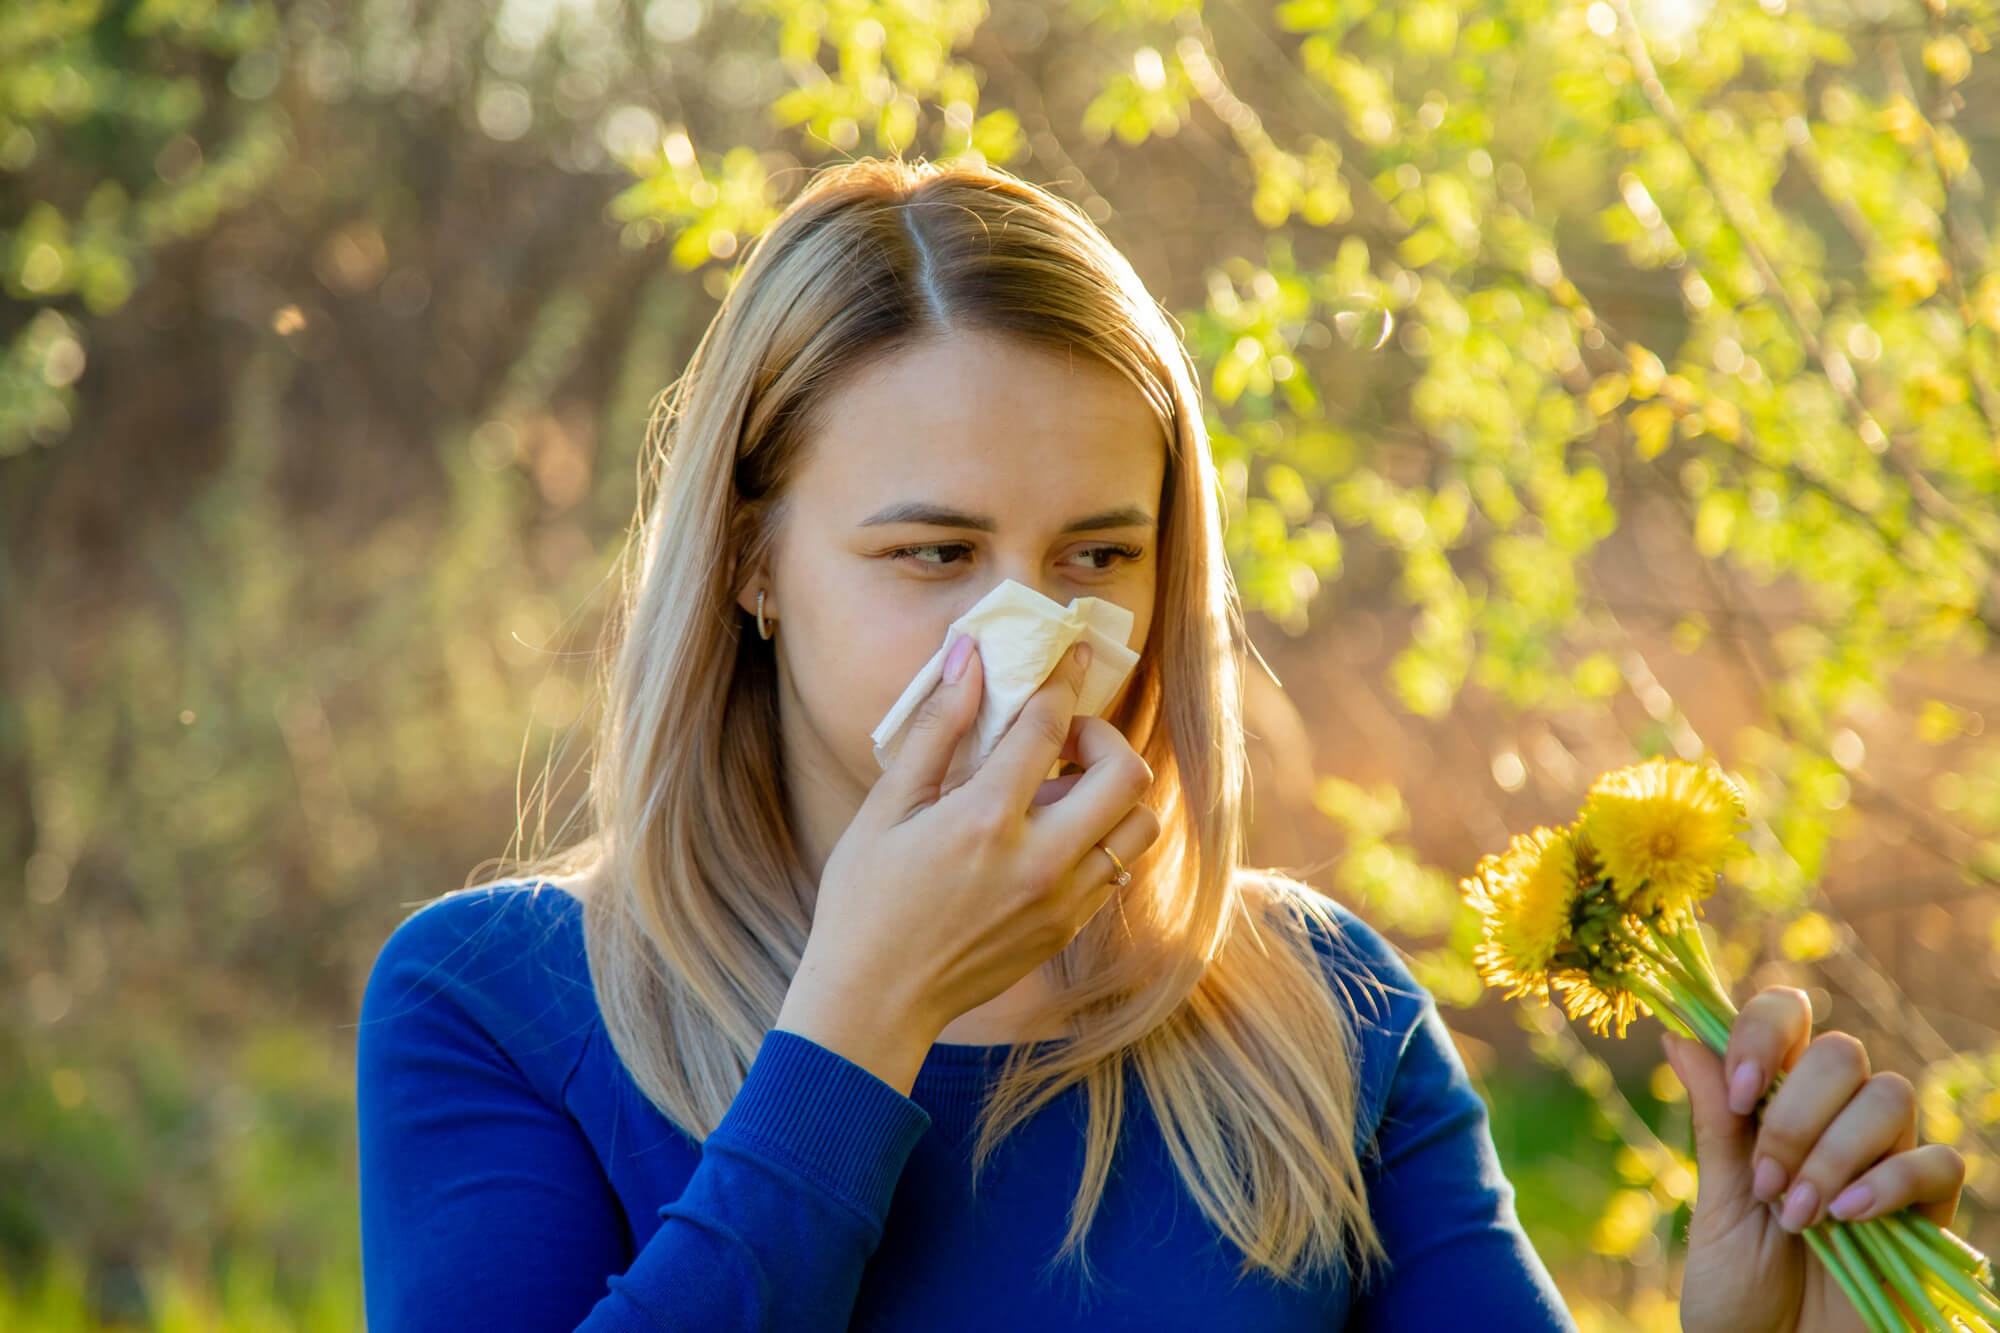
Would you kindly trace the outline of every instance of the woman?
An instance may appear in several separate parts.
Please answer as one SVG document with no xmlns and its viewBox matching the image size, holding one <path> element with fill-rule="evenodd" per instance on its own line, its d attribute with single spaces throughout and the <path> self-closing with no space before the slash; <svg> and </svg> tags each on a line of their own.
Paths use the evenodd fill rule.
<svg viewBox="0 0 2000 1333">
<path fill-rule="evenodd" d="M 364 1268 L 370 1329 L 1402 1329 L 1472 1318 L 1484 1329 L 1573 1327 L 1515 1215 L 1485 1116 L 1430 998 L 1372 928 L 1301 883 L 1240 865 L 1242 617 L 1223 557 L 1215 483 L 1189 357 L 1127 263 L 1076 209 L 1000 171 L 862 160 L 822 172 L 759 241 L 659 417 L 591 783 L 595 834 L 520 880 L 450 894 L 404 921 L 381 951 L 363 1001 L 358 1080 Z M 1871 1214 L 1914 1202 L 1949 1223 L 1964 1170 L 1949 1148 L 1916 1147 L 1910 1090 L 1838 1033 L 1810 1041 L 1802 996 L 1774 988 L 1747 1005 L 1726 1065 L 1697 1047 L 1672 1055 L 1694 1102 L 1702 1185 L 1691 1233 L 1686 1327 L 1740 1331 L 1861 1327 L 1794 1232 L 1858 1178 Z M 946 780 L 983 685 L 977 652 L 956 654 L 885 772 L 869 735 L 963 612 L 1008 577 L 1061 602 L 1093 595 L 1132 610 L 1138 664 L 1101 716 L 1074 716 L 1082 663 L 1063 659 L 970 776 Z M 1744 1113 L 1777 1069 L 1791 1071 L 1757 1129 Z M 1810 1196 L 1781 1214 L 1764 1202 L 1793 1181 Z"/>
</svg>

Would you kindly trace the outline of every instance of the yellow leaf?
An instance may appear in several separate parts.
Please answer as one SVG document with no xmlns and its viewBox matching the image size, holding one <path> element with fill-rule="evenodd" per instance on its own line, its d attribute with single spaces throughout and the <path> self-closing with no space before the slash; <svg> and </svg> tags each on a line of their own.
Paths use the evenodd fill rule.
<svg viewBox="0 0 2000 1333">
<path fill-rule="evenodd" d="M 1018 118 L 1013 111 L 1003 108 L 981 116 L 974 124 L 971 134 L 971 144 L 991 163 L 1007 163 L 1018 154 L 1022 146 L 1022 129 Z"/>
<path fill-rule="evenodd" d="M 2000 274 L 1989 274 L 1979 283 L 1972 296 L 1971 301 L 1975 317 L 1990 328 L 2000 332 Z"/>
<path fill-rule="evenodd" d="M 1629 422 L 1633 434 L 1636 454 L 1640 459 L 1649 461 L 1659 456 L 1669 444 L 1674 415 L 1673 410 L 1667 403 L 1655 401 L 1642 404 L 1630 413 Z"/>
<path fill-rule="evenodd" d="M 1780 948 L 1787 958 L 1801 962 L 1810 962 L 1833 953 L 1839 944 L 1837 934 L 1832 922 L 1817 912 L 1807 911 L 1788 923 L 1781 934 Z"/>
<path fill-rule="evenodd" d="M 878 122 L 877 135 L 884 147 L 894 154 L 899 154 L 914 140 L 918 125 L 918 108 L 912 99 L 896 98 L 883 107 Z"/>
<path fill-rule="evenodd" d="M 1920 740 L 1930 744 L 1940 744 L 1956 738 L 1963 730 L 1958 710 L 1940 700 L 1933 699 L 1925 702 L 1917 717 L 1915 729 Z"/>
<path fill-rule="evenodd" d="M 1685 655 L 1696 651 L 1706 638 L 1709 628 L 1706 619 L 1698 612 L 1693 612 L 1677 623 L 1671 632 L 1671 639 L 1675 650 Z"/>
<path fill-rule="evenodd" d="M 1600 376 L 1593 384 L 1587 395 L 1586 402 L 1592 413 L 1599 417 L 1606 416 L 1626 400 L 1630 380 L 1624 373 L 1613 371 Z"/>
<path fill-rule="evenodd" d="M 1658 1214 L 1658 1208 L 1650 1191 L 1643 1189 L 1626 1189 L 1618 1192 L 1593 1228 L 1589 1245 L 1595 1252 L 1614 1257 L 1631 1255 L 1651 1233 Z"/>
<path fill-rule="evenodd" d="M 1969 165 L 1969 151 L 1963 139 L 1954 129 L 1947 126 L 1939 129 L 1934 139 L 1934 148 L 1940 169 L 1947 178 L 1955 178 L 1963 174 Z"/>
<path fill-rule="evenodd" d="M 1924 137 L 1927 126 L 1922 114 L 1908 98 L 1898 95 L 1887 103 L 1880 114 L 1881 127 L 1899 143 L 1906 145 L 1914 145 Z"/>
<path fill-rule="evenodd" d="M 1616 693 L 1623 685 L 1623 677 L 1615 661 L 1607 654 L 1595 653 L 1579 662 L 1573 672 L 1573 681 L 1580 692 L 1593 698 L 1604 698 Z"/>
<path fill-rule="evenodd" d="M 1908 240 L 1893 253 L 1875 256 L 1871 264 L 1878 278 L 1904 303 L 1913 305 L 1929 298 L 1950 271 L 1933 243 L 1913 238 Z"/>
<path fill-rule="evenodd" d="M 1666 381 L 1665 368 L 1659 357 L 1641 345 L 1635 343 L 1628 346 L 1628 359 L 1630 366 L 1630 395 L 1633 399 L 1642 401 L 1650 398 L 1660 391 Z"/>
<path fill-rule="evenodd" d="M 1969 74 L 1971 63 L 1970 51 L 1962 38 L 1948 34 L 1927 42 L 1923 52 L 1924 65 L 1937 75 L 1942 83 L 1948 86 L 1962 82 Z"/>
<path fill-rule="evenodd" d="M 1419 228 L 1404 239 L 1399 246 L 1399 256 L 1406 265 L 1412 268 L 1421 268 L 1431 263 L 1444 253 L 1447 245 L 1447 239 L 1441 230 L 1434 226 L 1426 225 Z"/>
<path fill-rule="evenodd" d="M 1697 512 L 1695 539 L 1698 550 L 1705 557 L 1712 559 L 1719 557 L 1728 549 L 1735 524 L 1736 512 L 1722 493 L 1713 492 L 1703 498 Z"/>
<path fill-rule="evenodd" d="M 1734 404 L 1722 399 L 1712 399 L 1705 406 L 1708 431 L 1728 443 L 1736 443 L 1741 438 L 1741 416 Z"/>
</svg>

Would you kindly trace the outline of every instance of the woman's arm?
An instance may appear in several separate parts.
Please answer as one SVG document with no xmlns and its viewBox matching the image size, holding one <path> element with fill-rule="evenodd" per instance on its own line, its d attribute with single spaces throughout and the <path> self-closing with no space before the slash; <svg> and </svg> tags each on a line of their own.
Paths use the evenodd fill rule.
<svg viewBox="0 0 2000 1333">
<path fill-rule="evenodd" d="M 625 1216 L 589 1143 L 574 1120 L 528 1078 L 481 1019 L 473 968 L 444 964 L 464 935 L 419 912 L 384 945 L 364 994 L 357 1054 L 361 1221 L 367 1323 L 373 1333 L 500 1328 L 527 1333 L 657 1333 L 661 1329 L 844 1329 L 906 1158 L 931 1122 L 927 1112 L 857 1065 L 794 1032 L 771 1031 L 679 1199 L 661 1200 L 659 1229 L 634 1257 Z"/>
</svg>

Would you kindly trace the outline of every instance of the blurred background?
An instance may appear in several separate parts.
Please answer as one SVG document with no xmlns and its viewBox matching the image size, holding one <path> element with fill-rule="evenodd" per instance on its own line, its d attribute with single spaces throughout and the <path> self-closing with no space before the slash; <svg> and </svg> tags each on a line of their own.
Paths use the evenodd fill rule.
<svg viewBox="0 0 2000 1333">
<path fill-rule="evenodd" d="M 820 163 L 863 154 L 985 158 L 1065 194 L 1103 226 L 1186 330 L 1230 499 L 1229 545 L 1268 674 L 1254 676 L 1255 860 L 1300 872 L 1394 936 L 1437 995 L 1487 1098 L 1523 1219 L 1586 1329 L 1671 1329 L 1691 1176 L 1686 1112 L 1649 1020 L 1619 1042 L 1480 991 L 1456 880 L 1515 831 L 1570 818 L 1597 772 L 1654 753 L 1716 758 L 1750 791 L 1755 854 L 1732 867 L 1708 917 L 1738 996 L 1783 981 L 1920 1088 L 1926 1136 L 1956 1143 L 1973 1169 L 1956 1229 L 1988 1251 L 2000 1243 L 2000 743 L 2000 361 L 1997 17 L 1989 0 L 1241 0 L 819 0 L 11 0 L 0 7 L 0 1129 L 0 1328 L 350 1330 L 361 1327 L 351 1061 L 359 993 L 379 945 L 412 907 L 568 835 L 585 768 L 591 663 L 652 400 L 679 373 L 750 240 Z"/>
</svg>

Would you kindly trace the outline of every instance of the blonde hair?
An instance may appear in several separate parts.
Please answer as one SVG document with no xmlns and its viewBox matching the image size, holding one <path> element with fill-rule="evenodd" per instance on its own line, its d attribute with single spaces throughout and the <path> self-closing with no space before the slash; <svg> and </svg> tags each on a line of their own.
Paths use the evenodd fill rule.
<svg viewBox="0 0 2000 1333">
<path fill-rule="evenodd" d="M 972 1177 L 1010 1131 L 1075 1082 L 1084 1084 L 1088 1110 L 1085 1160 L 1057 1261 L 1073 1255 L 1089 1279 L 1084 1240 L 1105 1188 L 1134 1069 L 1187 1191 L 1253 1269 L 1290 1284 L 1346 1263 L 1358 1284 L 1383 1258 L 1355 1145 L 1357 1077 L 1352 1015 L 1315 956 L 1307 920 L 1340 931 L 1323 897 L 1284 874 L 1241 866 L 1246 768 L 1241 713 L 1246 634 L 1222 545 L 1219 485 L 1200 412 L 1195 367 L 1167 317 L 1111 242 L 1073 205 L 996 167 L 869 159 L 823 168 L 755 243 L 685 370 L 656 405 L 620 599 L 608 628 L 586 839 L 527 865 L 582 898 L 589 967 L 610 1038 L 637 1085 L 663 1114 L 698 1138 L 716 1127 L 777 1015 L 809 934 L 815 893 L 786 824 L 774 658 L 734 599 L 770 549 L 791 477 L 832 388 L 857 366 L 922 339 L 973 329 L 1094 356 L 1126 377 L 1149 402 L 1168 441 L 1153 622 L 1116 723 L 1150 764 L 1162 834 L 1126 890 L 1045 967 L 1059 995 L 1029 1028 L 1072 1033 L 1064 1043 L 1013 1046 L 981 1113 Z"/>
</svg>

